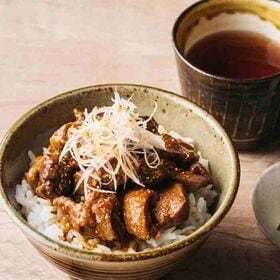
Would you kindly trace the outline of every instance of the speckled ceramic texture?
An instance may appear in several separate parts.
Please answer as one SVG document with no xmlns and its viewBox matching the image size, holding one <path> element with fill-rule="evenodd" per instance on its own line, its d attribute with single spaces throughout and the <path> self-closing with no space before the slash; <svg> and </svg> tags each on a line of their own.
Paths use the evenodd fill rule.
<svg viewBox="0 0 280 280">
<path fill-rule="evenodd" d="M 202 1 L 198 2 L 187 9 L 180 15 L 175 23 L 173 30 L 173 43 L 179 76 L 183 95 L 201 106 L 214 115 L 225 128 L 236 144 L 240 148 L 254 147 L 260 142 L 267 140 L 280 135 L 280 74 L 276 74 L 272 76 L 258 79 L 242 80 L 224 78 L 206 73 L 191 65 L 184 57 L 184 51 L 185 43 L 190 35 L 193 28 L 197 25 L 200 18 L 205 17 L 211 20 L 222 13 L 248 13 L 256 15 L 265 21 L 271 22 L 280 30 L 280 3 L 276 1 L 250 0 L 214 0 L 212 1 Z"/>
<path fill-rule="evenodd" d="M 2 200 L 7 211 L 15 222 L 19 226 L 30 241 L 46 259 L 71 276 L 80 279 L 157 279 L 170 271 L 179 263 L 187 257 L 191 256 L 195 250 L 202 244 L 213 229 L 223 218 L 230 208 L 236 195 L 239 183 L 239 159 L 227 134 L 215 119 L 208 113 L 191 102 L 170 92 L 155 88 L 138 85 L 112 84 L 88 87 L 68 92 L 53 98 L 37 106 L 19 119 L 10 129 L 2 142 L 0 153 L 0 171 L 1 175 L 0 188 Z M 194 139 L 198 148 L 202 153 L 203 157 L 209 159 L 215 187 L 220 195 L 213 217 L 201 228 L 181 241 L 162 248 L 142 253 L 117 255 L 92 253 L 82 250 L 74 249 L 50 240 L 29 226 L 20 214 L 18 205 L 15 201 L 15 185 L 20 182 L 23 175 L 28 168 L 28 161 L 27 151 L 32 150 L 37 154 L 41 153 L 42 147 L 47 146 L 49 136 L 63 124 L 73 119 L 72 109 L 76 107 L 82 109 L 86 108 L 90 109 L 95 106 L 110 105 L 114 87 L 123 96 L 128 98 L 132 96 L 132 100 L 138 107 L 141 114 L 150 114 L 156 101 L 158 106 L 155 119 L 167 128 Z"/>
<path fill-rule="evenodd" d="M 280 161 L 266 170 L 260 178 L 257 183 L 252 193 L 252 204 L 256 220 L 260 228 L 269 240 L 273 243 L 280 248 L 280 231 L 276 229 L 280 223 Z"/>
</svg>

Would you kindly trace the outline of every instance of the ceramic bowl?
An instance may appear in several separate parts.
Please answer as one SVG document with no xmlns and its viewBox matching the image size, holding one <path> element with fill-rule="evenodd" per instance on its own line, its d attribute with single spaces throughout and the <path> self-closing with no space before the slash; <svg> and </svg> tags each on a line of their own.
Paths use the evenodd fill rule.
<svg viewBox="0 0 280 280">
<path fill-rule="evenodd" d="M 182 12 L 174 24 L 173 33 L 173 44 L 182 91 L 183 95 L 201 106 L 216 117 L 234 140 L 238 148 L 242 149 L 257 147 L 261 142 L 270 141 L 280 135 L 280 116 L 279 112 L 280 104 L 280 73 L 255 79 L 234 79 L 210 74 L 199 69 L 190 63 L 185 57 L 189 50 L 201 39 L 219 32 L 236 31 L 256 32 L 264 35 L 275 42 L 280 43 L 280 1 L 254 0 L 223 0 L 213 1 L 203 0 L 195 3 Z"/>
<path fill-rule="evenodd" d="M 3 203 L 9 215 L 22 230 L 29 240 L 47 260 L 74 278 L 79 279 L 156 279 L 167 273 L 185 258 L 192 255 L 196 248 L 203 243 L 210 233 L 223 218 L 231 207 L 238 189 L 239 181 L 239 159 L 230 139 L 222 127 L 211 115 L 191 102 L 175 94 L 161 89 L 138 85 L 112 84 L 93 86 L 75 90 L 61 94 L 35 107 L 20 118 L 9 130 L 3 140 L 0 150 L 0 190 Z M 27 154 L 28 150 L 32 150 L 36 154 L 41 153 L 42 147 L 47 146 L 50 135 L 59 127 L 73 118 L 72 111 L 74 107 L 90 109 L 94 106 L 110 105 L 113 94 L 113 89 L 117 89 L 120 95 L 128 98 L 132 96 L 132 100 L 138 107 L 141 114 L 150 114 L 156 101 L 158 106 L 155 119 L 169 130 L 174 130 L 179 133 L 194 139 L 204 158 L 209 159 L 215 187 L 219 193 L 219 197 L 214 214 L 210 220 L 195 232 L 184 239 L 162 248 L 140 253 L 118 255 L 101 253 L 94 253 L 69 247 L 58 243 L 44 236 L 28 225 L 20 213 L 19 207 L 15 201 L 15 185 L 20 182 L 23 175 L 28 168 L 29 160 Z"/>
<path fill-rule="evenodd" d="M 259 227 L 269 240 L 280 248 L 280 231 L 276 229 L 280 223 L 280 161 L 267 169 L 262 175 L 258 181 L 252 193 L 252 203 L 255 216 Z"/>
</svg>

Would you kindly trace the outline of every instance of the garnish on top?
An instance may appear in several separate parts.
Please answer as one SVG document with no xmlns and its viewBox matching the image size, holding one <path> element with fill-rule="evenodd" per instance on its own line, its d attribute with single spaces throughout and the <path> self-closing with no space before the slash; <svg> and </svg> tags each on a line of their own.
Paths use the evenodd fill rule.
<svg viewBox="0 0 280 280">
<path fill-rule="evenodd" d="M 137 172 L 140 163 L 139 158 L 144 157 L 146 164 L 151 168 L 155 168 L 160 164 L 160 158 L 156 149 L 165 150 L 165 144 L 161 136 L 153 133 L 147 130 L 147 124 L 152 118 L 156 110 L 156 103 L 154 110 L 149 118 L 142 118 L 139 114 L 135 105 L 130 100 L 122 99 L 116 91 L 113 101 L 113 105 L 99 108 L 95 107 L 91 112 L 84 110 L 84 118 L 79 126 L 68 131 L 68 138 L 60 155 L 60 161 L 68 152 L 76 160 L 82 172 L 82 176 L 76 186 L 75 191 L 83 184 L 85 197 L 89 190 L 96 190 L 102 192 L 110 192 L 117 191 L 117 174 L 123 174 L 124 186 L 129 178 L 138 185 L 142 185 L 139 179 Z M 104 182 L 98 174 L 98 170 L 108 173 L 110 179 Z M 94 188 L 89 184 L 89 180 L 94 180 L 98 182 Z M 113 184 L 113 191 L 105 188 L 110 184 Z"/>
</svg>

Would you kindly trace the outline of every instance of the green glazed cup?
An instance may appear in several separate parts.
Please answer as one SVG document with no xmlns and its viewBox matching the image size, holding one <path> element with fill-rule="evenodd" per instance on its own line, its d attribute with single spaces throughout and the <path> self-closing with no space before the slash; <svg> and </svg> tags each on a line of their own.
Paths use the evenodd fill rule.
<svg viewBox="0 0 280 280">
<path fill-rule="evenodd" d="M 214 115 L 225 128 L 236 144 L 238 148 L 246 148 L 253 147 L 266 140 L 280 136 L 280 73 L 276 74 L 272 76 L 255 79 L 240 80 L 221 77 L 204 72 L 191 64 L 184 57 L 187 51 L 198 41 L 203 38 L 216 32 L 237 30 L 259 32 L 280 43 L 280 2 L 276 1 L 258 0 L 219 0 L 205 1 L 207 0 L 198 2 L 182 12 L 176 21 L 173 30 L 173 41 L 179 77 L 183 95 L 201 106 Z"/>
</svg>

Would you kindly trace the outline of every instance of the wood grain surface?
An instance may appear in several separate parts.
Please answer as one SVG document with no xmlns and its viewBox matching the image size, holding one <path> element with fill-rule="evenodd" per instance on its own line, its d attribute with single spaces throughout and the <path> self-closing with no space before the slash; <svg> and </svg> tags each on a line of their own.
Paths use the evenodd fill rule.
<svg viewBox="0 0 280 280">
<path fill-rule="evenodd" d="M 38 1 L 2 0 L 0 7 L 0 138 L 19 116 L 34 105 L 58 93 L 87 85 L 115 82 L 139 83 L 160 87 L 180 93 L 171 40 L 171 31 L 173 23 L 180 12 L 194 1 L 184 0 L 158 0 L 154 1 L 144 0 L 133 1 L 125 0 L 112 0 L 54 1 L 50 0 Z M 225 219 L 216 229 L 206 243 L 193 258 L 185 263 L 175 272 L 169 275 L 164 279 L 270 279 L 280 279 L 280 251 L 269 242 L 258 229 L 253 214 L 250 199 L 251 192 L 258 178 L 267 167 L 280 160 L 280 142 L 260 147 L 255 151 L 240 154 L 242 171 L 240 190 L 234 205 Z M 51 266 L 38 255 L 0 206 L 0 280 L 28 279 L 33 280 L 68 279 L 68 277 Z"/>
</svg>

